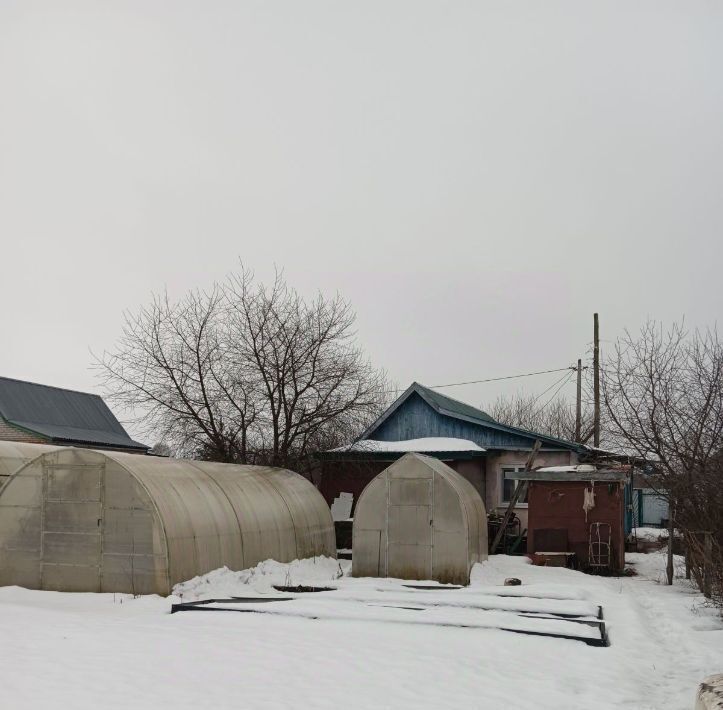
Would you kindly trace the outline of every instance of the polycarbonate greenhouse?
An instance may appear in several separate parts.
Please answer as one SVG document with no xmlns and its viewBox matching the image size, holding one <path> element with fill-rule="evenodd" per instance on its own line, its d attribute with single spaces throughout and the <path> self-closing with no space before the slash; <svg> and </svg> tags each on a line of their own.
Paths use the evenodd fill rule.
<svg viewBox="0 0 723 710">
<path fill-rule="evenodd" d="M 55 450 L 59 447 L 53 445 L 35 444 L 20 442 L 0 441 L 0 488 L 12 474 L 16 471 L 23 465 L 39 455 L 46 452 Z"/>
<path fill-rule="evenodd" d="M 309 481 L 289 470 L 172 459 L 133 454 L 60 447 L 35 446 L 38 455 L 28 460 L 29 447 L 0 441 L 0 459 L 8 469 L 15 455 L 19 466 L 0 489 L 0 585 L 18 585 L 35 589 L 168 594 L 176 583 L 224 566 L 240 571 L 268 558 L 283 562 L 320 555 L 335 556 L 335 535 L 330 511 L 322 496 Z"/>
<path fill-rule="evenodd" d="M 391 577 L 414 580 L 436 580 L 443 583 L 468 584 L 472 565 L 487 558 L 487 520 L 484 504 L 478 492 L 466 479 L 438 459 L 414 453 L 408 453 L 384 470 L 365 487 L 357 503 L 353 524 L 352 576 Z"/>
</svg>

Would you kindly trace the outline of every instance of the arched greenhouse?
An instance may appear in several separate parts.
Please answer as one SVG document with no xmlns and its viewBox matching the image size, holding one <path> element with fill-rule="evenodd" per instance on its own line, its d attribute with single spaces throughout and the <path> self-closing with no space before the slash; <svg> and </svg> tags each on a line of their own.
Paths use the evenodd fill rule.
<svg viewBox="0 0 723 710">
<path fill-rule="evenodd" d="M 320 555 L 335 556 L 335 536 L 330 510 L 320 493 L 303 477 L 284 469 L 193 461 L 75 448 L 22 445 L 0 442 L 0 461 L 8 471 L 15 456 L 18 467 L 0 488 L 0 585 L 18 585 L 35 589 L 169 594 L 174 584 L 223 566 L 240 571 L 268 558 L 283 562 Z"/>
<path fill-rule="evenodd" d="M 487 558 L 487 520 L 484 504 L 479 494 L 468 481 L 440 460 L 415 453 L 408 453 L 383 471 L 366 486 L 357 503 L 353 525 L 352 576 L 391 577 L 416 580 L 435 580 L 445 583 L 468 584 L 472 565 Z"/>
</svg>

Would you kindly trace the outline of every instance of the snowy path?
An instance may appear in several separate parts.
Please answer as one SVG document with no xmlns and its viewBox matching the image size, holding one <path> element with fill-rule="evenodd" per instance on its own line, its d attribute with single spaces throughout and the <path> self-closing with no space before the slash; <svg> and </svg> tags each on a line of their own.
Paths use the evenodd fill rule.
<svg viewBox="0 0 723 710">
<path fill-rule="evenodd" d="M 723 626 L 714 612 L 702 606 L 702 598 L 680 579 L 672 589 L 654 582 L 664 567 L 663 555 L 633 555 L 639 578 L 601 579 L 566 570 L 532 567 L 518 558 L 498 557 L 474 569 L 472 586 L 463 590 L 417 592 L 390 580 L 335 579 L 338 563 L 326 561 L 281 565 L 266 562 L 250 573 L 217 572 L 182 586 L 183 599 L 215 596 L 273 594 L 271 584 L 324 583 L 339 590 L 326 595 L 307 595 L 306 607 L 321 609 L 327 617 L 349 614 L 343 609 L 366 609 L 364 618 L 299 618 L 251 614 L 185 612 L 169 615 L 171 599 L 35 592 L 16 588 L 0 588 L 0 672 L 4 708 L 36 708 L 44 706 L 83 708 L 317 708 L 324 710 L 451 708 L 624 708 L 686 710 L 692 708 L 696 685 L 706 674 L 723 671 Z M 602 603 L 612 645 L 608 648 L 589 647 L 580 642 L 515 634 L 490 628 L 456 628 L 392 622 L 429 613 L 387 607 L 409 603 L 410 598 L 433 613 L 483 619 L 485 614 L 512 614 L 508 611 L 465 610 L 465 604 L 498 604 L 515 609 L 536 604 L 587 612 Z M 495 597 L 505 576 L 521 577 L 524 587 L 503 589 L 521 599 Z"/>
</svg>

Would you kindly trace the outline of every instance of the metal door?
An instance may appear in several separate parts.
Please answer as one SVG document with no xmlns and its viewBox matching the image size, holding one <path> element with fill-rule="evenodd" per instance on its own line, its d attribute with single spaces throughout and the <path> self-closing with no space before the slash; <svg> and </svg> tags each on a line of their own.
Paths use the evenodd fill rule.
<svg viewBox="0 0 723 710">
<path fill-rule="evenodd" d="M 43 464 L 43 494 L 42 498 L 40 570 L 42 589 L 70 591 L 81 590 L 91 590 L 100 591 L 103 513 L 103 465 L 63 465 Z"/>
</svg>

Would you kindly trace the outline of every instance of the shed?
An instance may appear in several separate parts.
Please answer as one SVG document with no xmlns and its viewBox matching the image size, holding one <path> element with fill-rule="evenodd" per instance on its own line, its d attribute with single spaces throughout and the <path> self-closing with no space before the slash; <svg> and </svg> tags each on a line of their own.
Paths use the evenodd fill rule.
<svg viewBox="0 0 723 710">
<path fill-rule="evenodd" d="M 390 577 L 421 580 L 436 580 L 443 583 L 468 584 L 472 565 L 487 558 L 487 522 L 484 504 L 480 495 L 464 477 L 437 459 L 416 453 L 406 453 L 372 480 L 364 489 L 357 503 L 353 526 L 352 576 Z"/>
<path fill-rule="evenodd" d="M 574 553 L 582 568 L 595 567 L 621 572 L 625 564 L 624 552 L 625 488 L 630 475 L 626 470 L 599 469 L 591 465 L 574 465 L 542 468 L 532 471 L 514 473 L 510 478 L 528 481 L 528 553 Z"/>
<path fill-rule="evenodd" d="M 148 593 L 169 594 L 174 584 L 223 566 L 240 571 L 270 558 L 283 562 L 320 555 L 335 556 L 334 528 L 328 505 L 311 483 L 299 475 L 284 469 L 140 456 L 134 454 L 62 447 L 50 451 L 38 446 L 38 455 L 15 471 L 0 491 L 0 585 L 18 585 L 30 588 L 69 591 Z M 0 456 L 8 444 L 0 441 Z"/>
</svg>

